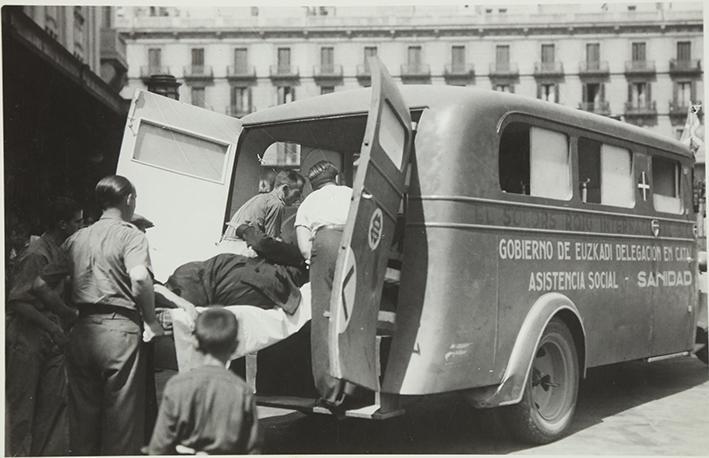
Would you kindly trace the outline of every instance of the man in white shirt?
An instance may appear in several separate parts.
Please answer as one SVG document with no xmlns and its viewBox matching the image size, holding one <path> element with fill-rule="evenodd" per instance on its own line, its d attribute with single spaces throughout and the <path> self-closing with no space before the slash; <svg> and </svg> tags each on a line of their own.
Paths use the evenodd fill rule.
<svg viewBox="0 0 709 458">
<path fill-rule="evenodd" d="M 346 222 L 352 197 L 352 188 L 337 184 L 338 170 L 330 161 L 320 161 L 311 167 L 307 175 L 314 191 L 307 196 L 298 209 L 295 222 L 298 245 L 303 257 L 310 262 L 310 279 L 312 295 L 311 344 L 311 360 L 315 385 L 321 396 L 321 401 L 330 406 L 338 406 L 343 400 L 343 389 L 340 385 L 345 382 L 329 376 L 328 318 L 324 314 L 329 308 L 329 302 L 338 250 L 342 237 L 342 231 Z"/>
<path fill-rule="evenodd" d="M 313 190 L 302 202 L 297 211 L 295 223 L 298 245 L 305 259 L 310 259 L 312 240 L 319 229 L 326 226 L 344 226 L 349 212 L 349 207 L 352 196 L 352 188 L 336 184 L 339 171 L 330 161 L 320 161 L 311 167 L 308 174 L 308 178 L 311 183 Z"/>
</svg>

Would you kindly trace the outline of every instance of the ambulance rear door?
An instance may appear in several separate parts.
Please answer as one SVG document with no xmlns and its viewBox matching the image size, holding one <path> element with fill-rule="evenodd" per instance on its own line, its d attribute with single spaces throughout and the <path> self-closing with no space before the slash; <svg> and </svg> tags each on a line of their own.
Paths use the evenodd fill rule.
<svg viewBox="0 0 709 458">
<path fill-rule="evenodd" d="M 412 142 L 411 120 L 408 107 L 384 66 L 376 57 L 370 60 L 372 78 L 372 96 L 358 168 L 353 187 L 353 198 L 338 255 L 330 304 L 329 342 L 331 375 L 374 390 L 378 388 L 377 363 L 375 359 L 376 327 L 382 289 L 398 212 L 405 190 L 405 182 Z"/>
<path fill-rule="evenodd" d="M 224 227 L 224 217 L 237 141 L 242 128 L 240 120 L 138 89 L 135 95 L 129 112 L 116 173 L 126 176 L 137 187 L 137 212 L 152 221 L 156 226 L 147 230 L 154 272 L 157 279 L 165 281 L 176 267 L 186 262 L 206 259 L 212 255 Z"/>
</svg>

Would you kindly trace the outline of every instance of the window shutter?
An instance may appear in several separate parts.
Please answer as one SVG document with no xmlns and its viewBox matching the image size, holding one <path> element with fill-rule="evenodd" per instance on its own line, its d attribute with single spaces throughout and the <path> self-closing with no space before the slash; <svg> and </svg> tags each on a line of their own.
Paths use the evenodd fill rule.
<svg viewBox="0 0 709 458">
<path fill-rule="evenodd" d="M 554 102 L 559 103 L 560 101 L 560 89 L 559 84 L 555 84 L 554 86 L 555 98 Z"/>
<path fill-rule="evenodd" d="M 537 86 L 537 98 L 540 99 L 542 98 L 542 85 L 538 83 Z"/>
<path fill-rule="evenodd" d="M 649 83 L 646 83 L 646 96 L 645 100 L 647 105 L 650 106 L 652 102 L 651 89 L 651 83 L 647 82 Z"/>
<path fill-rule="evenodd" d="M 589 102 L 588 91 L 588 84 L 583 84 L 582 87 L 582 101 L 583 103 L 587 103 Z"/>
<path fill-rule="evenodd" d="M 632 102 L 633 100 L 633 87 L 632 83 L 629 83 L 628 86 L 628 95 L 627 100 L 628 102 Z"/>
</svg>

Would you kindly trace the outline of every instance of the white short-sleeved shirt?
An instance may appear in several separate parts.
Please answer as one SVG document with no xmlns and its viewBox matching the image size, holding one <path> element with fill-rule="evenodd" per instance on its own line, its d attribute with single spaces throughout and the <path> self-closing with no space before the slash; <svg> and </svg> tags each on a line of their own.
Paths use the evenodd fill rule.
<svg viewBox="0 0 709 458">
<path fill-rule="evenodd" d="M 306 197 L 298 208 L 294 225 L 299 226 L 307 227 L 312 233 L 320 227 L 328 225 L 344 225 L 346 222 L 352 196 L 352 188 L 347 186 L 331 185 L 327 185 L 311 193 Z"/>
</svg>

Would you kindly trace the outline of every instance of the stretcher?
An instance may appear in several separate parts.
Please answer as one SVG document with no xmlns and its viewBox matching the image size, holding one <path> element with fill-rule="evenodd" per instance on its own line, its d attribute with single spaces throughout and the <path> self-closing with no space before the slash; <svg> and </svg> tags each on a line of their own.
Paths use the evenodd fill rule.
<svg viewBox="0 0 709 458">
<path fill-rule="evenodd" d="M 234 305 L 224 307 L 236 316 L 238 323 L 238 346 L 231 359 L 236 359 L 256 352 L 283 340 L 299 331 L 311 318 L 311 299 L 310 284 L 306 283 L 301 289 L 301 301 L 299 306 L 292 315 L 287 314 L 282 308 L 276 307 L 265 309 L 252 305 Z M 202 356 L 195 348 L 192 332 L 194 327 L 194 321 L 189 313 L 180 307 L 169 311 L 171 315 L 178 368 L 180 372 L 187 371 L 201 364 Z M 198 312 L 203 311 L 205 307 L 196 307 Z"/>
</svg>

